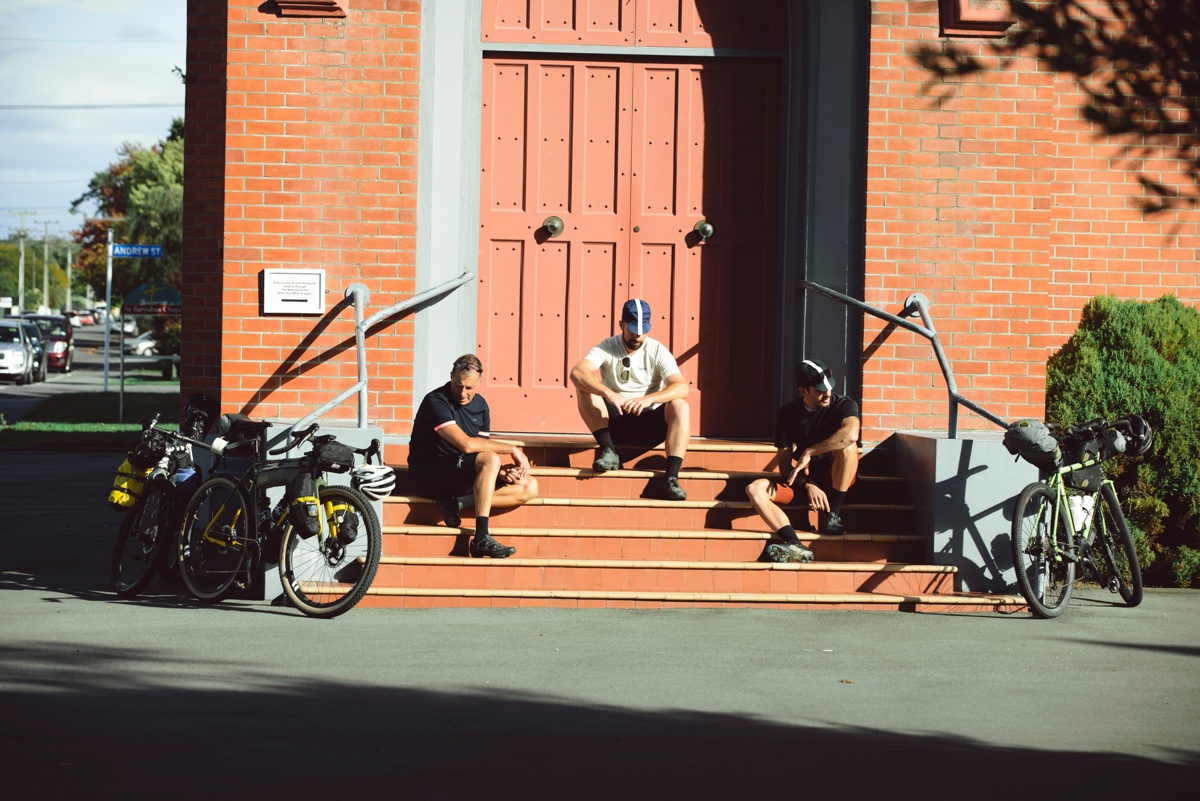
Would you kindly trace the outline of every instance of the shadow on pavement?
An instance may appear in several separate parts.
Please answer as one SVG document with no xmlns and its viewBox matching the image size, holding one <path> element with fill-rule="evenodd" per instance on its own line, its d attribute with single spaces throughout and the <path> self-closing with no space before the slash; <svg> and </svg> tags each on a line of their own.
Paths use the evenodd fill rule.
<svg viewBox="0 0 1200 801">
<path fill-rule="evenodd" d="M 933 798 L 954 796 L 976 800 L 1077 797 L 1091 787 L 1102 797 L 1185 797 L 1198 767 L 1111 754 L 1054 752 L 1055 743 L 1031 743 L 1029 748 L 998 748 L 960 737 L 908 736 L 873 730 L 784 725 L 749 717 L 664 711 L 654 713 L 564 703 L 556 698 L 484 692 L 438 693 L 416 689 L 359 687 L 331 678 L 302 678 L 303 664 L 291 681 L 261 674 L 234 659 L 192 665 L 195 688 L 156 685 L 144 672 L 121 667 L 156 662 L 156 653 L 54 646 L 29 649 L 0 648 L 0 681 L 6 688 L 3 752 L 7 762 L 36 777 L 40 796 L 196 799 L 301 796 L 309 798 L 375 792 L 434 799 L 483 798 Z"/>
</svg>

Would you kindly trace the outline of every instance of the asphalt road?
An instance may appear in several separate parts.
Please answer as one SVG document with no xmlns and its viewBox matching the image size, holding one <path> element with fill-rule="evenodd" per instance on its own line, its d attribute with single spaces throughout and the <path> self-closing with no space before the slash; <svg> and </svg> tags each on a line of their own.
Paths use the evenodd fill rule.
<svg viewBox="0 0 1200 801">
<path fill-rule="evenodd" d="M 1035 621 L 1024 615 L 945 615 L 868 612 L 476 610 L 357 610 L 325 622 L 261 602 L 193 603 L 175 585 L 153 583 L 144 597 L 122 602 L 108 590 L 107 564 L 119 517 L 104 504 L 115 455 L 0 451 L 0 480 L 10 493 L 0 534 L 0 756 L 7 786 L 49 798 L 208 799 L 352 796 L 369 791 L 415 799 L 502 798 L 913 798 L 1193 798 L 1200 771 L 1200 591 L 1151 591 L 1136 610 L 1114 606 L 1107 592 L 1076 601 L 1059 621 Z"/>
<path fill-rule="evenodd" d="M 104 390 L 104 329 L 102 325 L 75 328 L 75 352 L 72 369 L 70 373 L 48 372 L 47 381 L 20 386 L 10 382 L 0 383 L 0 413 L 8 424 L 19 422 L 43 399 L 52 395 L 76 392 L 95 392 Z M 121 360 L 119 335 L 114 332 L 109 349 L 108 390 L 115 393 L 121 390 L 120 380 Z M 154 357 L 139 357 L 125 356 L 125 370 L 140 364 L 150 364 L 158 362 Z M 130 384 L 124 388 L 126 392 L 160 391 L 152 384 Z"/>
</svg>

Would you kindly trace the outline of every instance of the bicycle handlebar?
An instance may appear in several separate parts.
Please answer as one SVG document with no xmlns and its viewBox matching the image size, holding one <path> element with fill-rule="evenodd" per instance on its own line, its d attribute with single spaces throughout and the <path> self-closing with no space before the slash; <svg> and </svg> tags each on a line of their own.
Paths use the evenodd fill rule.
<svg viewBox="0 0 1200 801">
<path fill-rule="evenodd" d="M 288 444 L 277 449 L 268 451 L 269 455 L 281 455 L 294 448 L 298 447 L 311 438 L 319 428 L 318 423 L 312 423 L 309 427 L 298 432 L 293 430 L 291 433 L 291 440 Z"/>
</svg>

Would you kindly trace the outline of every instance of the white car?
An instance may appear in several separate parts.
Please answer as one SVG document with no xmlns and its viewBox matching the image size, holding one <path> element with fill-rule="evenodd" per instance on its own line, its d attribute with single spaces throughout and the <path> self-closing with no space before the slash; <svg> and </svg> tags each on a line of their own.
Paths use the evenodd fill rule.
<svg viewBox="0 0 1200 801">
<path fill-rule="evenodd" d="M 12 378 L 18 385 L 32 383 L 34 379 L 34 359 L 33 348 L 20 324 L 14 320 L 0 320 L 0 377 Z"/>
<path fill-rule="evenodd" d="M 137 334 L 137 324 L 133 319 L 121 320 L 114 320 L 108 317 L 109 331 L 116 332 L 123 329 L 124 334 L 128 336 Z"/>
<path fill-rule="evenodd" d="M 157 344 L 153 336 L 153 331 L 148 331 L 132 339 L 124 341 L 124 353 L 137 356 L 152 356 L 157 354 Z"/>
</svg>

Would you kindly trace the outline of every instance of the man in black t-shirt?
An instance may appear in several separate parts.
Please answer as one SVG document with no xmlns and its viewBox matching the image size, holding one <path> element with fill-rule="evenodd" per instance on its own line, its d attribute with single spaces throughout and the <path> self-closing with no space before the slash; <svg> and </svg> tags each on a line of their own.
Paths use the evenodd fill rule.
<svg viewBox="0 0 1200 801">
<path fill-rule="evenodd" d="M 780 506 L 789 504 L 798 493 L 809 508 L 825 514 L 824 533 L 837 535 L 846 533 L 839 513 L 845 495 L 856 479 L 858 466 L 858 441 L 860 434 L 859 407 L 853 399 L 832 393 L 834 379 L 831 371 L 820 361 L 805 358 L 797 367 L 795 376 L 801 397 L 784 405 L 778 412 L 775 433 L 780 479 L 757 479 L 745 490 L 753 507 L 783 542 L 767 545 L 767 558 L 775 562 L 807 562 L 813 559 L 813 552 L 801 543 L 789 519 Z"/>
<path fill-rule="evenodd" d="M 448 383 L 426 395 L 418 409 L 410 442 L 408 462 L 413 486 L 420 495 L 434 499 L 448 526 L 458 528 L 461 523 L 461 509 L 473 502 L 475 510 L 475 533 L 468 549 L 474 557 L 504 558 L 515 553 L 515 548 L 502 545 L 490 537 L 488 530 L 490 509 L 522 505 L 537 496 L 537 481 L 530 473 L 530 463 L 518 445 L 490 441 L 490 409 L 478 389 L 482 374 L 482 364 L 474 354 L 467 354 L 455 360 Z M 513 462 L 504 466 L 501 461 L 501 455 L 511 455 Z"/>
</svg>

